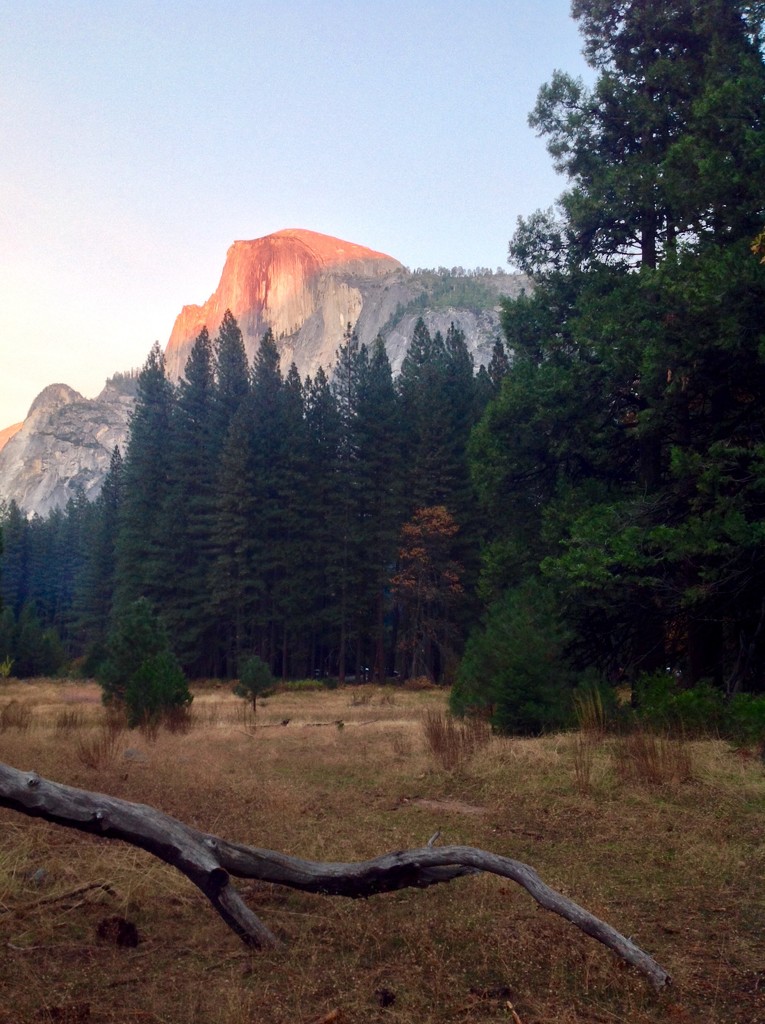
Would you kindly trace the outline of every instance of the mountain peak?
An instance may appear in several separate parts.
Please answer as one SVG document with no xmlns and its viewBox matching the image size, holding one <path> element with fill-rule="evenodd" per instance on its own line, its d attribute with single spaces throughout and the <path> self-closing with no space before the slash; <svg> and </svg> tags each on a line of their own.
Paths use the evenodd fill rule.
<svg viewBox="0 0 765 1024">
<path fill-rule="evenodd" d="M 302 373 L 314 373 L 320 364 L 330 366 L 347 323 L 357 323 L 367 299 L 380 290 L 380 281 L 405 272 L 404 266 L 392 257 L 369 248 L 331 236 L 299 228 L 288 228 L 256 239 L 235 241 L 229 248 L 218 288 L 203 305 L 186 305 L 177 318 L 165 353 L 169 375 L 179 378 L 194 341 L 204 325 L 214 335 L 229 308 L 242 330 L 248 357 L 252 359 L 267 328 L 272 330 L 279 343 L 284 365 L 294 358 Z"/>
<path fill-rule="evenodd" d="M 319 262 L 326 266 L 351 262 L 355 260 L 384 260 L 399 266 L 399 262 L 387 255 L 358 244 L 342 240 L 336 237 L 300 228 L 287 228 L 251 241 L 234 241 L 233 246 L 243 246 L 265 248 L 269 243 L 292 242 L 302 246 Z"/>
</svg>

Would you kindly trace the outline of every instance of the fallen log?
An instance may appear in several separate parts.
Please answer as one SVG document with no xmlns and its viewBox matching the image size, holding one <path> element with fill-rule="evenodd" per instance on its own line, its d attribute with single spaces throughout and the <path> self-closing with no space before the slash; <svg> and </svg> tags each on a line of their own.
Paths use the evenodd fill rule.
<svg viewBox="0 0 765 1024">
<path fill-rule="evenodd" d="M 108 839 L 117 839 L 141 848 L 181 871 L 205 894 L 224 921 L 250 946 L 259 947 L 278 944 L 278 939 L 244 902 L 231 882 L 231 876 L 260 880 L 313 893 L 360 898 L 410 887 L 425 887 L 483 871 L 513 880 L 526 889 L 539 905 L 563 917 L 643 973 L 657 990 L 671 983 L 670 975 L 643 950 L 606 923 L 544 883 L 533 868 L 518 861 L 469 846 L 432 846 L 385 854 L 371 860 L 352 863 L 312 862 L 273 851 L 232 842 L 197 830 L 153 807 L 70 787 L 0 763 L 0 806 Z"/>
</svg>

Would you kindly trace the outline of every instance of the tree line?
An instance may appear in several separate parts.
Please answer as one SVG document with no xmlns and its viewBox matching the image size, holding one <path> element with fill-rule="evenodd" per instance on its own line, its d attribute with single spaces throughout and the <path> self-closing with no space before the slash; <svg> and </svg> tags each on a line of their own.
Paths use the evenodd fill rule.
<svg viewBox="0 0 765 1024">
<path fill-rule="evenodd" d="M 247 366 L 237 326 L 228 314 L 215 341 L 200 334 L 180 385 L 171 387 L 156 347 L 140 376 L 138 402 L 124 463 L 116 456 L 102 496 L 93 507 L 77 498 L 48 521 L 28 521 L 13 507 L 5 512 L 2 587 L 21 653 L 36 616 L 50 648 L 59 640 L 70 653 L 102 642 L 119 611 L 143 595 L 161 612 L 184 668 L 194 674 L 234 674 L 242 655 L 258 655 L 278 674 L 420 674 L 451 681 L 454 711 L 487 713 L 500 729 L 533 732 L 565 722 L 575 685 L 623 692 L 665 714 L 692 709 L 709 722 L 751 698 L 765 730 L 765 602 L 765 81 L 763 4 L 740 0 L 574 1 L 572 7 L 595 78 L 592 88 L 559 71 L 542 88 L 530 118 L 568 184 L 555 207 L 518 220 L 509 260 L 534 280 L 533 292 L 503 303 L 502 330 L 490 367 L 475 373 L 459 329 L 433 337 L 419 322 L 399 378 L 394 382 L 381 340 L 367 350 L 347 330 L 331 373 L 302 381 L 292 366 L 283 377 L 272 336 L 266 335 L 252 367 Z"/>
<path fill-rule="evenodd" d="M 559 71 L 542 89 L 530 118 L 568 184 L 555 208 L 520 220 L 510 246 L 510 260 L 536 280 L 534 293 L 505 306 L 503 326 L 514 356 L 512 371 L 471 437 L 470 454 L 488 526 L 481 587 L 488 603 L 483 626 L 471 636 L 453 697 L 454 707 L 487 706 L 507 726 L 550 724 L 563 715 L 567 688 L 581 680 L 631 685 L 638 699 L 670 706 L 697 701 L 716 709 L 740 692 L 765 690 L 765 269 L 756 251 L 765 215 L 765 82 L 762 5 L 728 0 L 614 3 L 609 0 L 576 0 L 571 7 L 584 37 L 584 54 L 597 75 L 593 88 Z"/>
<path fill-rule="evenodd" d="M 146 599 L 160 616 L 176 656 L 188 676 L 236 676 L 244 659 L 256 655 L 280 677 L 328 676 L 382 679 L 396 674 L 451 678 L 470 615 L 478 561 L 477 512 L 466 453 L 469 434 L 495 388 L 506 359 L 499 340 L 491 367 L 476 374 L 462 333 L 456 326 L 434 336 L 420 320 L 396 383 L 381 338 L 370 347 L 359 343 L 350 325 L 339 343 L 335 366 L 302 381 L 293 363 L 284 375 L 273 334 L 267 330 L 250 367 L 236 319 L 227 311 L 215 339 L 204 328 L 194 343 L 182 378 L 175 387 L 166 377 L 163 354 L 155 344 L 141 372 L 126 453 L 115 452 L 99 498 L 90 505 L 81 493 L 46 518 L 29 518 L 13 503 L 4 511 L 0 653 L 9 652 L 19 675 L 48 670 L 65 657 L 98 662 L 110 634 L 136 601 Z"/>
</svg>

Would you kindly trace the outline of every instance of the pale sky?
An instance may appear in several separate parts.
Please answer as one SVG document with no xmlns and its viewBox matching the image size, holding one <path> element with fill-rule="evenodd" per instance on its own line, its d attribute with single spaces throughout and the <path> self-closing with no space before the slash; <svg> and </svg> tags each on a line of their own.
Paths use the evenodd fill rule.
<svg viewBox="0 0 765 1024">
<path fill-rule="evenodd" d="M 388 253 L 408 266 L 506 266 L 507 246 L 518 216 L 551 205 L 564 186 L 526 119 L 540 87 L 556 68 L 589 77 L 567 0 L 352 0 L 0 0 L 0 428 L 22 419 L 41 388 L 60 381 L 93 398 L 111 372 L 142 365 L 154 340 L 164 345 L 183 304 L 203 303 L 216 288 L 229 244 L 292 226 L 323 232 Z"/>
</svg>

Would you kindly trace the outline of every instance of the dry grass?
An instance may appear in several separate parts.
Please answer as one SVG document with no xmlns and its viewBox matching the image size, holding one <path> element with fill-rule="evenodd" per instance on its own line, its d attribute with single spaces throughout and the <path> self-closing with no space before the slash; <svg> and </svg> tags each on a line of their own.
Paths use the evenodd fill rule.
<svg viewBox="0 0 765 1024">
<path fill-rule="evenodd" d="M 636 939 L 675 975 L 675 988 L 660 998 L 609 953 L 556 917 L 539 910 L 526 893 L 495 877 L 470 878 L 424 891 L 406 891 L 357 902 L 282 891 L 257 882 L 240 884 L 249 903 L 286 942 L 280 950 L 252 954 L 244 949 L 185 878 L 138 850 L 0 810 L 0 1024 L 64 1021 L 157 1024 L 379 1024 L 474 1024 L 519 1018 L 522 1024 L 764 1024 L 765 969 L 762 960 L 765 781 L 762 763 L 709 740 L 688 744 L 693 773 L 656 786 L 641 772 L 621 772 L 618 750 L 609 739 L 595 746 L 587 793 L 579 793 L 574 771 L 575 736 L 551 736 L 536 740 L 491 740 L 451 770 L 444 769 L 425 741 L 422 723 L 426 712 L 444 713 L 444 693 L 368 687 L 369 701 L 353 702 L 351 690 L 277 694 L 259 704 L 256 724 L 242 719 L 243 702 L 211 683 L 196 691 L 191 732 L 118 732 L 113 755 L 96 768 L 83 764 L 77 742 L 106 732 L 97 689 L 83 683 L 3 684 L 2 703 L 16 699 L 32 712 L 28 730 L 8 729 L 0 736 L 1 759 L 70 784 L 152 804 L 200 828 L 257 845 L 318 859 L 345 860 L 421 845 L 440 828 L 443 842 L 473 844 L 533 864 L 544 879 Z M 141 940 L 136 948 L 115 946 L 97 935 L 100 923 L 119 917 L 135 924 Z M 71 705 L 83 713 L 82 726 L 57 730 L 57 716 Z"/>
<path fill-rule="evenodd" d="M 26 732 L 32 727 L 33 719 L 33 713 L 29 704 L 13 699 L 4 704 L 0 709 L 0 733 L 11 729 L 21 732 Z"/>
<path fill-rule="evenodd" d="M 428 747 L 441 766 L 447 769 L 452 769 L 469 759 L 482 747 L 489 743 L 491 736 L 490 726 L 485 720 L 477 718 L 467 718 L 459 721 L 446 712 L 431 709 L 426 712 L 423 719 L 423 729 Z"/>
<path fill-rule="evenodd" d="M 626 781 L 642 783 L 651 786 L 675 785 L 693 780 L 693 761 L 690 743 L 681 738 L 667 737 L 642 729 L 637 729 L 615 741 L 613 751 L 618 775 Z"/>
</svg>

